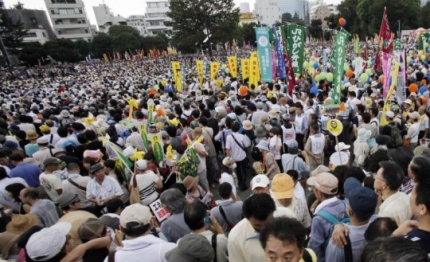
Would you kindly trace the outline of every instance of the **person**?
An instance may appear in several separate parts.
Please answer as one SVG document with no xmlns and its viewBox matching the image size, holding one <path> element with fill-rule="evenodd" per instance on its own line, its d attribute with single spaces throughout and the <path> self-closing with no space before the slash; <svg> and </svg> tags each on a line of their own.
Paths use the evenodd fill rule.
<svg viewBox="0 0 430 262">
<path fill-rule="evenodd" d="M 14 201 L 14 199 L 8 196 L 6 189 L 7 186 L 18 183 L 18 184 L 22 184 L 23 186 L 28 187 L 28 185 L 26 181 L 22 178 L 18 177 L 13 178 L 9 178 L 6 171 L 3 167 L 0 167 L 0 207 L 3 206 L 7 206 L 11 208 L 16 210 L 19 208 L 18 204 L 19 203 Z"/>
<path fill-rule="evenodd" d="M 126 207 L 121 213 L 120 218 L 120 223 L 121 231 L 125 233 L 126 238 L 123 242 L 123 248 L 115 252 L 114 257 L 114 261 L 119 262 L 136 262 L 144 260 L 150 262 L 163 262 L 167 261 L 165 258 L 166 253 L 175 248 L 176 244 L 166 242 L 150 234 L 153 227 L 153 217 L 149 208 L 138 203 Z M 106 258 L 105 262 L 111 261 Z"/>
<path fill-rule="evenodd" d="M 359 128 L 357 132 L 357 138 L 353 145 L 354 151 L 353 150 L 354 156 L 354 166 L 357 166 L 362 167 L 366 158 L 367 158 L 370 152 L 370 147 L 369 149 L 368 141 L 371 135 L 371 131 L 367 129 L 363 128 Z"/>
<path fill-rule="evenodd" d="M 329 167 L 333 168 L 334 167 L 342 165 L 349 165 L 350 163 L 350 153 L 349 148 L 350 150 L 350 145 L 346 145 L 345 143 L 341 142 L 335 146 L 335 152 L 330 156 L 329 163 Z"/>
<path fill-rule="evenodd" d="M 228 240 L 222 228 L 214 216 L 208 217 L 206 206 L 200 201 L 195 201 L 185 207 L 184 212 L 184 220 L 187 225 L 191 230 L 191 234 L 198 234 L 204 236 L 207 240 L 212 246 L 214 250 L 217 262 L 228 262 L 227 247 Z M 210 224 L 212 231 L 205 228 Z M 207 217 L 210 222 L 206 221 Z M 182 241 L 180 238 L 179 243 Z"/>
<path fill-rule="evenodd" d="M 280 125 L 279 123 L 279 127 L 272 127 L 269 131 L 268 147 L 273 155 L 278 167 L 279 171 L 279 172 L 283 172 L 282 168 L 281 153 L 283 144 L 282 139 L 282 128 L 281 130 Z M 274 118 L 271 120 L 274 121 L 279 117 L 277 113 L 274 113 Z M 271 115 L 273 111 L 270 112 Z"/>
<path fill-rule="evenodd" d="M 404 138 L 407 141 L 409 141 L 409 149 L 411 149 L 413 151 L 418 144 L 418 140 L 420 129 L 420 121 L 419 123 L 420 116 L 418 112 L 413 112 L 408 114 L 411 125 L 408 129 L 407 134 Z"/>
<path fill-rule="evenodd" d="M 402 169 L 398 164 L 390 161 L 380 162 L 380 168 L 375 176 L 374 187 L 376 192 L 383 202 L 379 207 L 378 214 L 381 217 L 390 217 L 394 219 L 399 226 L 412 217 L 408 196 L 404 193 L 399 191 L 399 189 L 402 184 L 404 177 Z"/>
<path fill-rule="evenodd" d="M 311 226 L 310 240 L 307 247 L 311 248 L 316 253 L 319 262 L 325 262 L 325 253 L 332 231 L 332 225 L 333 223 L 326 219 L 322 214 L 328 214 L 339 222 L 345 219 L 347 216 L 344 203 L 336 197 L 338 190 L 338 180 L 334 175 L 324 172 L 311 177 L 307 180 L 307 184 L 313 188 L 313 192 L 317 200 L 311 209 L 314 215 Z M 316 208 L 313 207 L 317 204 Z"/>
<path fill-rule="evenodd" d="M 246 184 L 247 176 L 247 169 L 246 171 L 247 163 L 247 154 L 246 147 L 250 146 L 250 142 L 248 138 L 243 135 L 238 133 L 240 129 L 240 124 L 235 121 L 232 125 L 232 133 L 226 137 L 226 143 L 226 147 L 225 145 L 227 155 L 232 157 L 235 161 L 237 166 L 236 168 L 236 172 L 239 182 L 240 190 L 245 191 L 247 188 Z"/>
<path fill-rule="evenodd" d="M 215 257 L 215 253 L 211 244 L 207 241 L 205 237 L 197 234 L 189 234 L 181 239 L 176 248 L 173 249 L 166 253 L 165 257 L 167 262 L 187 262 L 191 261 L 206 262 L 212 262 Z"/>
<path fill-rule="evenodd" d="M 253 195 L 244 202 L 242 210 L 244 218 L 231 230 L 228 239 L 228 252 L 230 261 L 240 262 L 265 261 L 265 253 L 258 240 L 259 234 L 266 223 L 268 221 L 272 218 L 276 208 L 274 201 L 268 194 L 258 194 Z"/>
<path fill-rule="evenodd" d="M 267 176 L 263 174 L 259 174 L 252 179 L 250 183 L 252 192 L 254 194 L 259 194 L 264 193 L 268 195 L 271 195 L 270 188 L 270 181 Z"/>
<path fill-rule="evenodd" d="M 163 208 L 169 213 L 171 213 L 170 217 L 161 224 L 161 230 L 168 242 L 176 243 L 177 240 L 190 233 L 191 231 L 184 221 L 184 210 L 186 203 L 185 196 L 177 189 L 168 189 L 163 192 L 160 196 L 160 200 Z"/>
<path fill-rule="evenodd" d="M 295 105 L 296 113 L 294 121 L 294 124 L 296 132 L 296 140 L 298 143 L 298 147 L 301 151 L 302 150 L 304 149 L 305 137 L 307 137 L 308 133 L 308 128 L 309 124 L 308 123 L 308 119 L 304 113 L 303 111 L 303 107 L 302 103 L 298 102 Z"/>
<path fill-rule="evenodd" d="M 369 224 L 369 225 L 365 232 L 364 236 L 367 243 L 371 242 L 378 238 L 384 238 L 392 236 L 392 235 L 398 227 L 396 223 L 392 218 L 384 217 L 379 217 Z"/>
<path fill-rule="evenodd" d="M 294 187 L 294 196 L 298 198 L 300 198 L 306 201 L 307 201 L 304 188 L 299 180 L 299 175 L 297 171 L 295 170 L 289 170 L 285 173 L 288 175 L 292 178 L 295 186 Z"/>
<path fill-rule="evenodd" d="M 57 202 L 58 206 L 63 212 L 63 213 L 67 213 L 79 210 L 81 210 L 81 203 L 78 195 L 70 192 L 64 192 L 57 198 Z"/>
<path fill-rule="evenodd" d="M 319 128 L 317 123 L 312 123 L 310 126 L 310 132 L 311 134 L 305 145 L 305 148 L 306 154 L 310 157 L 308 158 L 309 162 L 309 168 L 312 170 L 316 169 L 317 166 L 324 163 L 324 150 L 326 142 L 325 137 L 324 135 L 319 132 Z"/>
<path fill-rule="evenodd" d="M 199 159 L 199 164 L 197 168 L 197 170 L 199 178 L 199 183 L 206 192 L 210 192 L 210 188 L 207 173 L 206 159 L 209 155 L 205 148 L 204 144 L 197 141 L 199 138 L 204 137 L 203 135 L 202 128 L 200 127 L 196 127 L 192 132 L 192 137 L 193 139 L 195 152 L 196 152 Z"/>
<path fill-rule="evenodd" d="M 23 161 L 23 157 L 19 154 L 14 154 L 10 156 L 9 155 L 9 160 L 12 162 L 10 163 L 16 167 L 11 170 L 9 177 L 13 178 L 16 177 L 20 177 L 24 179 L 30 187 L 34 187 L 36 188 L 40 186 L 40 182 L 39 177 L 42 172 L 40 168 L 36 165 L 28 163 L 24 163 Z"/>
<path fill-rule="evenodd" d="M 300 222 L 293 218 L 283 217 L 275 218 L 267 222 L 261 231 L 259 238 L 261 245 L 264 249 L 266 262 L 277 261 L 287 261 L 291 262 L 310 261 L 316 261 L 316 255 L 312 250 L 305 248 L 306 236 L 306 230 Z"/>
<path fill-rule="evenodd" d="M 290 209 L 294 213 L 297 220 L 307 229 L 309 229 L 311 224 L 311 218 L 308 210 L 306 201 L 304 199 L 298 198 L 294 195 L 294 189 L 295 185 L 292 177 L 284 173 L 275 175 L 272 181 L 271 186 L 274 197 L 275 202 L 277 207 L 286 208 Z"/>
<path fill-rule="evenodd" d="M 393 128 L 396 126 L 399 130 L 399 131 L 403 129 L 401 129 L 401 124 L 400 124 L 394 120 L 395 118 L 395 114 L 391 111 L 389 111 L 385 113 L 386 122 L 387 121 L 388 123 L 383 127 L 381 135 L 385 135 L 389 136 L 392 138 L 389 144 L 388 143 L 388 148 L 397 148 L 396 141 L 392 139 L 396 137 L 392 137 Z M 401 132 L 400 135 L 400 140 L 401 138 Z"/>
<path fill-rule="evenodd" d="M 79 226 L 78 231 L 78 236 L 82 243 L 87 243 L 91 240 L 101 238 L 106 235 L 107 231 L 106 227 L 100 219 L 92 218 L 88 218 Z M 108 247 L 104 247 L 100 248 L 97 248 L 86 251 L 82 258 L 82 262 L 103 262 L 105 258 L 109 256 L 109 251 Z"/>
<path fill-rule="evenodd" d="M 71 163 L 67 165 L 68 179 L 62 181 L 62 187 L 63 193 L 71 193 L 77 195 L 81 203 L 82 208 L 90 207 L 93 206 L 93 203 L 89 202 L 86 196 L 86 189 L 88 184 L 91 180 L 91 178 L 87 176 L 80 176 L 80 170 L 79 165 L 75 163 Z"/>
<path fill-rule="evenodd" d="M 139 188 L 141 203 L 143 205 L 148 205 L 158 199 L 159 195 L 157 191 L 163 189 L 163 184 L 160 176 L 156 174 L 152 171 L 147 169 L 147 160 L 138 160 L 135 165 L 138 173 L 133 176 L 130 181 L 134 181 L 136 179 L 138 190 Z"/>
<path fill-rule="evenodd" d="M 391 237 L 387 238 L 379 238 L 368 244 L 363 251 L 360 260 L 363 262 L 393 261 L 412 262 L 428 262 L 429 260 L 428 256 L 425 251 L 423 251 L 419 245 L 407 239 L 400 237 Z"/>
<path fill-rule="evenodd" d="M 145 146 L 141 135 L 138 131 L 138 127 L 134 126 L 131 130 L 132 131 L 131 135 L 127 137 L 126 142 L 126 144 L 130 144 L 131 145 L 139 151 L 141 151 L 145 150 Z"/>
<path fill-rule="evenodd" d="M 39 151 L 39 147 L 37 143 L 38 135 L 35 130 L 30 130 L 26 133 L 27 139 L 31 142 L 27 144 L 24 147 L 25 152 L 28 157 L 32 157 L 35 152 Z"/>
<path fill-rule="evenodd" d="M 236 167 L 236 164 L 233 158 L 229 157 L 225 157 L 222 162 L 221 171 L 221 176 L 219 180 L 219 184 L 226 182 L 230 184 L 232 188 L 233 196 L 233 200 L 235 200 L 239 199 L 238 195 L 236 194 L 238 193 L 237 188 L 237 183 L 238 183 L 236 174 L 234 171 Z"/>
<path fill-rule="evenodd" d="M 188 202 L 200 201 L 210 207 L 213 199 L 213 195 L 211 192 L 207 192 L 199 185 L 198 180 L 199 182 L 199 177 L 194 177 L 188 176 L 183 180 L 183 184 L 187 191 L 185 196 Z"/>
<path fill-rule="evenodd" d="M 264 173 L 268 176 L 269 180 L 272 180 L 274 176 L 280 172 L 280 170 L 274 156 L 272 152 L 270 151 L 268 142 L 264 140 L 261 140 L 256 147 L 259 149 L 262 154 L 263 158 L 262 163 L 262 169 Z"/>
<path fill-rule="evenodd" d="M 218 189 L 218 193 L 222 199 L 219 201 L 217 201 L 217 206 L 211 210 L 211 215 L 218 221 L 221 226 L 223 230 L 227 235 L 234 226 L 239 223 L 242 218 L 242 211 L 243 201 L 234 201 L 233 199 L 234 195 L 233 190 L 231 184 L 224 182 L 219 185 Z"/>
<path fill-rule="evenodd" d="M 46 125 L 41 125 L 39 128 L 43 135 L 42 137 L 45 137 L 49 142 L 49 146 L 53 146 L 52 147 L 60 140 L 60 136 L 59 138 L 58 134 L 52 133 L 50 127 L 45 124 Z"/>
<path fill-rule="evenodd" d="M 41 227 L 49 227 L 55 224 L 59 220 L 59 216 L 55 204 L 51 201 L 47 199 L 39 199 L 39 191 L 34 188 L 26 188 L 20 191 L 20 197 L 21 201 L 25 204 L 31 205 L 30 213 L 37 215 L 39 219 Z"/>
<path fill-rule="evenodd" d="M 310 171 L 309 167 L 302 158 L 298 156 L 299 145 L 297 141 L 295 140 L 290 140 L 286 142 L 286 144 L 288 148 L 288 153 L 283 154 L 282 156 L 283 170 L 296 170 L 299 174 L 300 179 L 303 172 L 308 172 Z"/>
<path fill-rule="evenodd" d="M 31 206 L 27 204 L 23 203 L 19 196 L 22 189 L 26 188 L 26 186 L 20 183 L 15 183 L 9 185 L 5 187 L 5 190 L 9 199 L 13 200 L 16 206 L 14 209 L 14 205 L 11 205 L 14 214 L 26 214 L 30 212 L 30 210 Z"/>
<path fill-rule="evenodd" d="M 118 181 L 111 177 L 107 176 L 104 171 L 104 165 L 99 163 L 94 165 L 90 169 L 90 173 L 95 177 L 88 183 L 86 193 L 86 197 L 89 202 L 93 203 L 100 208 L 105 206 L 108 202 L 112 200 L 120 197 L 123 193 Z"/>
<path fill-rule="evenodd" d="M 39 179 L 41 184 L 45 190 L 49 197 L 53 202 L 56 202 L 58 197 L 62 192 L 62 180 L 53 173 L 58 170 L 59 166 L 62 162 L 60 159 L 51 157 L 47 158 L 43 161 L 43 165 L 45 168 L 44 172 L 40 174 Z"/>
<path fill-rule="evenodd" d="M 37 164 L 42 167 L 44 161 L 48 158 L 52 157 L 51 150 L 49 147 L 48 149 L 49 141 L 46 137 L 41 137 L 37 139 L 37 143 L 39 147 L 39 150 L 33 154 L 32 158 L 33 158 L 36 163 Z"/>
<path fill-rule="evenodd" d="M 344 189 L 346 197 L 348 200 L 346 207 L 347 212 L 351 220 L 348 224 L 344 225 L 349 229 L 350 248 L 352 257 L 352 261 L 356 262 L 360 261 L 361 254 L 366 244 L 365 233 L 370 224 L 371 218 L 374 214 L 377 203 L 377 197 L 374 191 L 368 188 L 363 187 L 357 179 L 353 178 L 348 178 L 344 184 Z M 331 240 L 326 249 L 326 261 L 341 262 L 346 261 L 345 252 L 346 247 L 342 248 L 337 247 Z"/>
</svg>

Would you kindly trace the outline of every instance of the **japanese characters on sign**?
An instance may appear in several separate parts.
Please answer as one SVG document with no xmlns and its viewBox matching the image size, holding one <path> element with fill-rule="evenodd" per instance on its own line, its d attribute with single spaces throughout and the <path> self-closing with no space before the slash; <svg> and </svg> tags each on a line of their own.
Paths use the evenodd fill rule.
<svg viewBox="0 0 430 262">
<path fill-rule="evenodd" d="M 264 82 L 271 82 L 272 80 L 272 58 L 270 50 L 270 42 L 269 29 L 266 27 L 255 27 L 257 41 L 258 49 L 258 53 L 260 65 L 260 69 L 261 77 Z"/>
<path fill-rule="evenodd" d="M 169 217 L 169 213 L 163 208 L 160 200 L 159 199 L 149 205 L 150 208 L 155 215 L 159 223 L 165 220 Z"/>
<path fill-rule="evenodd" d="M 305 36 L 305 28 L 299 25 L 289 24 L 287 28 L 287 36 L 288 50 L 288 54 L 291 60 L 291 64 L 295 74 L 301 74 L 303 67 L 304 46 Z"/>
<path fill-rule="evenodd" d="M 333 87 L 332 98 L 335 104 L 339 104 L 340 102 L 341 84 L 343 79 L 344 71 L 344 65 L 346 54 L 346 46 L 348 42 L 349 36 L 349 32 L 342 30 L 336 34 L 335 43 L 335 50 L 333 62 L 334 66 L 334 82 Z"/>
</svg>

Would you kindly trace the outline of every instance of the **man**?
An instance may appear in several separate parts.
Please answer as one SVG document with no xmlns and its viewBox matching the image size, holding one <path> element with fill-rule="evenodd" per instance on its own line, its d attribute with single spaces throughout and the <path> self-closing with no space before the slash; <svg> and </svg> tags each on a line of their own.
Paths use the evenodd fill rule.
<svg viewBox="0 0 430 262">
<path fill-rule="evenodd" d="M 37 143 L 39 147 L 39 151 L 33 154 L 33 158 L 38 165 L 41 166 L 42 166 L 43 163 L 47 158 L 52 157 L 51 151 L 48 147 L 49 143 L 49 140 L 45 137 L 41 137 L 37 139 Z"/>
<path fill-rule="evenodd" d="M 57 203 L 58 205 L 64 213 L 67 213 L 75 211 L 81 210 L 81 203 L 77 194 L 74 194 L 70 192 L 63 192 L 57 199 Z"/>
<path fill-rule="evenodd" d="M 314 216 L 311 225 L 310 242 L 309 240 L 308 247 L 315 251 L 318 258 L 318 262 L 322 262 L 326 261 L 325 256 L 325 251 L 331 235 L 333 223 L 336 219 L 336 223 L 344 220 L 347 216 L 344 203 L 336 197 L 338 190 L 338 180 L 334 175 L 324 172 L 308 179 L 307 184 L 313 187 L 313 192 L 317 200 L 318 205 L 313 212 Z"/>
<path fill-rule="evenodd" d="M 125 208 L 120 215 L 120 224 L 121 230 L 125 235 L 127 239 L 123 241 L 123 248 L 115 253 L 115 257 L 114 261 L 119 262 L 136 262 L 144 260 L 150 262 L 162 262 L 167 261 L 165 257 L 166 253 L 175 248 L 176 244 L 166 242 L 158 238 L 151 234 L 151 230 L 153 227 L 153 217 L 149 208 L 140 204 L 134 204 Z M 107 258 L 105 262 L 109 261 Z"/>
<path fill-rule="evenodd" d="M 405 137 L 405 139 L 410 140 L 410 144 L 409 148 L 413 151 L 418 144 L 418 140 L 420 129 L 420 121 L 419 123 L 420 116 L 418 112 L 413 112 L 408 114 L 409 118 L 409 121 L 411 124 L 408 129 L 407 134 Z"/>
<path fill-rule="evenodd" d="M 229 183 L 225 182 L 218 187 L 218 192 L 222 200 L 217 202 L 217 206 L 211 210 L 211 215 L 216 218 L 226 234 L 228 234 L 231 229 L 238 223 L 239 223 L 242 218 L 242 211 L 243 201 L 233 201 L 233 197 L 234 195 L 232 191 L 232 187 Z"/>
<path fill-rule="evenodd" d="M 419 120 L 420 124 L 419 140 L 427 138 L 428 133 L 429 129 L 429 119 L 427 115 L 426 114 L 426 106 L 424 105 L 419 107 L 418 112 L 420 116 Z"/>
<path fill-rule="evenodd" d="M 316 169 L 319 165 L 324 163 L 324 151 L 326 140 L 325 141 L 325 136 L 319 132 L 319 128 L 317 123 L 312 123 L 310 126 L 310 132 L 311 134 L 305 146 L 306 154 L 308 155 L 309 167 L 312 170 Z"/>
<path fill-rule="evenodd" d="M 385 113 L 386 121 L 388 122 L 387 125 L 384 126 L 382 130 L 382 135 L 390 136 L 391 138 L 391 140 L 389 144 L 388 143 L 388 148 L 396 148 L 402 145 L 396 145 L 396 141 L 395 137 L 392 137 L 393 128 L 397 127 L 400 132 L 401 129 L 400 124 L 394 121 L 395 116 L 393 112 L 389 111 Z M 399 137 L 398 139 L 402 140 L 401 132 L 400 134 L 399 132 Z"/>
<path fill-rule="evenodd" d="M 252 179 L 250 183 L 251 185 L 251 189 L 253 194 L 259 194 L 264 193 L 268 195 L 271 195 L 270 188 L 269 189 L 270 182 L 269 178 L 265 175 L 261 174 L 259 174 Z"/>
<path fill-rule="evenodd" d="M 227 137 L 226 142 L 226 151 L 227 155 L 232 157 L 236 163 L 236 172 L 239 182 L 240 190 L 244 191 L 247 190 L 246 182 L 247 178 L 246 179 L 247 171 L 247 153 L 246 148 L 250 146 L 250 141 L 248 137 L 238 133 L 240 129 L 240 125 L 237 121 L 232 124 L 232 133 Z"/>
<path fill-rule="evenodd" d="M 222 228 L 218 222 L 214 217 L 210 217 L 210 226 L 214 232 L 206 229 L 208 225 L 207 220 L 205 223 L 205 217 L 207 217 L 207 207 L 202 202 L 198 201 L 194 201 L 194 202 L 186 206 L 184 212 L 184 220 L 187 225 L 191 230 L 191 234 L 198 234 L 203 236 L 207 239 L 208 243 L 216 243 L 216 246 L 213 247 L 216 254 L 216 262 L 228 262 L 227 249 L 227 245 L 228 241 L 226 237 Z"/>
<path fill-rule="evenodd" d="M 380 127 L 379 122 L 378 116 L 379 110 L 376 108 L 371 108 L 370 112 L 371 116 L 370 124 L 374 125 L 375 127 L 376 135 L 379 135 L 379 130 L 380 132 L 379 127 Z"/>
<path fill-rule="evenodd" d="M 311 222 L 311 218 L 308 209 L 306 201 L 300 198 L 294 197 L 294 187 L 295 187 L 293 179 L 289 175 L 282 173 L 283 174 L 278 174 L 273 178 L 271 186 L 273 193 L 275 201 L 277 207 L 287 208 L 291 210 L 295 215 L 297 220 L 306 228 L 310 228 Z"/>
<path fill-rule="evenodd" d="M 10 163 L 16 167 L 11 170 L 11 171 L 9 176 L 12 178 L 16 177 L 20 177 L 24 179 L 30 187 L 39 187 L 40 185 L 39 177 L 42 172 L 40 168 L 36 165 L 28 163 L 24 163 L 23 161 L 23 157 L 19 154 L 14 154 L 9 157 Z"/>
<path fill-rule="evenodd" d="M 58 212 L 57 214 L 57 209 L 53 202 L 47 199 L 39 199 L 39 191 L 34 188 L 26 188 L 21 191 L 19 197 L 23 203 L 31 205 L 30 213 L 37 215 L 39 218 L 40 223 L 42 227 L 49 227 L 55 224 L 59 219 Z"/>
<path fill-rule="evenodd" d="M 88 184 L 91 180 L 91 178 L 87 176 L 80 176 L 80 170 L 79 165 L 75 163 L 70 163 L 67 167 L 68 179 L 62 181 L 62 186 L 63 193 L 71 193 L 77 195 L 80 201 L 83 208 L 88 207 L 93 205 L 89 202 L 86 197 L 86 188 Z"/>
<path fill-rule="evenodd" d="M 127 137 L 126 142 L 126 144 L 131 144 L 133 147 L 138 149 L 138 151 L 144 151 L 145 149 L 144 143 L 141 135 L 136 127 L 134 127 L 131 129 L 132 131 L 131 135 Z"/>
<path fill-rule="evenodd" d="M 245 201 L 243 205 L 243 214 L 245 218 L 240 221 L 231 231 L 229 235 L 228 248 L 229 257 L 230 261 L 239 262 L 243 262 L 264 261 L 265 257 L 265 253 L 258 240 L 259 238 L 259 233 L 267 221 L 271 219 L 276 208 L 273 200 L 268 194 L 258 194 L 252 196 Z"/>
<path fill-rule="evenodd" d="M 267 111 L 266 113 L 263 109 L 264 107 L 264 103 L 260 101 L 258 103 L 257 101 L 256 107 L 257 111 L 252 114 L 252 116 L 251 121 L 254 126 L 256 126 L 260 124 L 260 118 L 263 116 L 267 116 Z"/>
<path fill-rule="evenodd" d="M 60 139 L 60 138 L 58 135 L 58 134 L 51 133 L 51 128 L 47 125 L 41 125 L 40 128 L 39 128 L 43 135 L 42 137 L 44 137 L 49 141 L 49 145 L 53 147 Z"/>
<path fill-rule="evenodd" d="M 295 140 L 290 140 L 286 142 L 286 144 L 288 148 L 288 153 L 283 154 L 282 157 L 283 170 L 295 170 L 299 173 L 299 177 L 301 177 L 301 173 L 303 172 L 307 172 L 309 171 L 309 167 L 302 158 L 298 156 L 298 152 L 299 146 L 298 142 Z"/>
<path fill-rule="evenodd" d="M 404 177 L 402 169 L 399 165 L 394 162 L 388 161 L 384 161 L 379 164 L 380 168 L 375 176 L 374 185 L 374 189 L 383 202 L 379 207 L 378 215 L 381 217 L 389 217 L 394 219 L 399 226 L 408 220 L 411 219 L 412 215 L 409 202 L 409 197 L 404 193 L 399 191 L 399 189 L 402 184 Z"/>
<path fill-rule="evenodd" d="M 307 137 L 308 133 L 308 128 L 309 124 L 308 123 L 308 119 L 306 116 L 303 112 L 303 107 L 302 103 L 298 102 L 295 105 L 296 110 L 296 114 L 294 122 L 296 133 L 296 140 L 298 143 L 298 148 L 302 150 L 304 149 L 305 137 Z"/>
<path fill-rule="evenodd" d="M 167 262 L 188 262 L 192 261 L 201 262 L 209 262 L 216 261 L 215 253 L 211 244 L 205 241 L 205 237 L 197 234 L 189 234 L 184 236 L 178 244 L 177 247 L 166 253 L 166 256 Z M 159 261 L 165 261 L 163 260 L 156 260 Z"/>
<path fill-rule="evenodd" d="M 118 181 L 112 177 L 106 176 L 105 171 L 105 167 L 99 163 L 92 166 L 89 172 L 95 177 L 87 184 L 86 193 L 86 197 L 89 202 L 93 203 L 99 207 L 103 207 L 109 202 L 114 199 L 116 199 L 123 195 L 124 193 L 120 186 Z"/>
<path fill-rule="evenodd" d="M 362 186 L 358 180 L 354 178 L 348 178 L 344 184 L 344 189 L 346 197 L 348 200 L 346 207 L 346 209 L 351 221 L 345 225 L 348 228 L 350 241 L 351 242 L 350 246 L 352 254 L 353 261 L 360 261 L 361 254 L 367 243 L 364 236 L 367 229 L 370 223 L 376 207 L 377 205 L 377 197 L 374 191 L 368 188 Z M 342 249 L 338 247 L 330 240 L 326 250 L 326 261 L 339 262 L 345 261 L 345 247 Z"/>
<path fill-rule="evenodd" d="M 58 197 L 62 192 L 62 180 L 53 173 L 58 170 L 59 166 L 62 161 L 60 159 L 51 157 L 46 159 L 43 162 L 45 169 L 43 173 L 41 173 L 39 177 L 40 183 L 42 185 L 49 197 L 53 202 L 56 202 Z"/>
<path fill-rule="evenodd" d="M 3 167 L 0 167 L 0 207 L 5 206 L 7 206 L 15 210 L 16 210 L 18 209 L 18 205 L 14 200 L 9 197 L 5 189 L 7 186 L 13 184 L 18 183 L 24 185 L 25 187 L 29 187 L 26 181 L 22 178 L 18 177 L 13 178 L 9 178 L 6 171 Z"/>
<path fill-rule="evenodd" d="M 302 224 L 293 218 L 281 217 L 279 218 L 275 218 L 267 222 L 261 232 L 259 239 L 265 253 L 265 260 L 260 260 L 265 262 L 280 261 L 298 262 L 303 261 L 314 261 L 311 256 L 315 256 L 313 251 L 305 248 L 306 236 L 306 231 Z"/>
</svg>

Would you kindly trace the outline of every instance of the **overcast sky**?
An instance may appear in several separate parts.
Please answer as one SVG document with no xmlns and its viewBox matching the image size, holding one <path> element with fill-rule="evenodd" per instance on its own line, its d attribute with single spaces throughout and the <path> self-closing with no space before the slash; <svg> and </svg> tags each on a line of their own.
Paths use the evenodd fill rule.
<svg viewBox="0 0 430 262">
<path fill-rule="evenodd" d="M 146 4 L 144 0 L 104 0 L 104 1 L 109 7 L 115 15 L 120 15 L 126 18 L 131 15 L 143 15 L 145 12 Z M 42 9 L 46 10 L 45 4 L 44 0 L 4 0 L 5 4 L 7 8 L 11 7 L 19 1 L 24 4 L 24 7 L 30 9 Z M 92 7 L 103 3 L 103 0 L 87 0 L 83 0 L 85 5 L 87 14 L 91 23 L 95 25 L 96 21 Z M 253 10 L 255 0 L 234 0 L 237 6 L 242 2 L 246 2 L 250 3 L 251 10 Z M 326 0 L 327 4 L 333 3 L 337 4 L 342 0 Z"/>
</svg>

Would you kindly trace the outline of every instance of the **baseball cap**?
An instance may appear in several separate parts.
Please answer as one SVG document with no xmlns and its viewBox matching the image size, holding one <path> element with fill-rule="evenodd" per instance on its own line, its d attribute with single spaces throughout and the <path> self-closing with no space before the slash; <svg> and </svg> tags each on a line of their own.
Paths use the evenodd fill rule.
<svg viewBox="0 0 430 262">
<path fill-rule="evenodd" d="M 253 190 L 258 187 L 268 187 L 270 183 L 270 182 L 269 178 L 265 175 L 264 174 L 260 174 L 256 176 L 251 180 L 251 189 Z"/>
<path fill-rule="evenodd" d="M 183 237 L 178 243 L 177 247 L 166 253 L 166 258 L 168 261 L 183 262 L 195 261 L 197 260 L 203 262 L 209 262 L 214 260 L 215 254 L 212 245 L 207 240 L 204 236 L 197 234 L 190 234 Z"/>
<path fill-rule="evenodd" d="M 275 175 L 272 181 L 271 186 L 273 193 L 277 200 L 278 199 L 288 199 L 293 198 L 294 192 L 294 182 L 291 176 L 288 175 L 284 173 L 279 174 Z"/>
<path fill-rule="evenodd" d="M 120 223 L 121 227 L 125 228 L 130 227 L 130 222 L 134 222 L 138 224 L 141 226 L 149 224 L 151 222 L 152 216 L 151 212 L 149 208 L 149 207 L 137 203 L 127 207 L 121 212 L 120 217 Z"/>
<path fill-rule="evenodd" d="M 136 168 L 139 170 L 146 170 L 147 166 L 147 161 L 145 160 L 138 160 L 136 163 Z"/>
<path fill-rule="evenodd" d="M 419 119 L 420 117 L 419 113 L 415 111 L 413 112 L 408 114 L 408 116 L 412 119 Z"/>
<path fill-rule="evenodd" d="M 358 216 L 362 218 L 367 218 L 373 215 L 375 211 L 377 203 L 377 198 L 376 193 L 372 190 L 368 188 L 362 186 L 360 182 L 355 178 L 349 178 L 344 182 L 344 187 L 345 195 L 348 200 L 349 205 L 354 213 Z"/>
<path fill-rule="evenodd" d="M 45 159 L 43 162 L 43 164 L 45 167 L 49 165 L 60 164 L 62 161 L 59 159 L 57 158 L 52 157 Z"/>
<path fill-rule="evenodd" d="M 385 113 L 386 117 L 390 118 L 391 119 L 395 118 L 394 117 L 394 113 L 390 111 L 389 111 Z"/>
<path fill-rule="evenodd" d="M 106 227 L 104 223 L 99 219 L 95 218 L 88 218 L 87 220 L 82 223 L 78 229 L 78 235 L 81 240 L 81 241 L 85 242 L 102 237 L 106 231 L 105 229 Z"/>
<path fill-rule="evenodd" d="M 37 139 L 37 144 L 43 144 L 41 145 L 45 144 L 48 144 L 49 142 L 47 137 L 41 137 Z"/>
<path fill-rule="evenodd" d="M 314 187 L 323 193 L 330 195 L 334 195 L 337 194 L 338 190 L 338 179 L 332 174 L 327 172 L 323 172 L 313 177 L 311 177 L 307 180 L 307 184 Z"/>
<path fill-rule="evenodd" d="M 67 241 L 67 235 L 71 228 L 71 224 L 66 222 L 60 222 L 50 227 L 42 229 L 42 230 L 35 233 L 30 237 L 26 245 L 26 254 L 34 261 L 45 261 L 50 259 L 54 257 L 62 251 Z"/>
<path fill-rule="evenodd" d="M 298 148 L 298 144 L 296 140 L 293 139 L 291 140 L 286 141 L 286 143 L 289 149 L 296 149 Z"/>
</svg>

